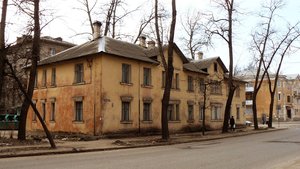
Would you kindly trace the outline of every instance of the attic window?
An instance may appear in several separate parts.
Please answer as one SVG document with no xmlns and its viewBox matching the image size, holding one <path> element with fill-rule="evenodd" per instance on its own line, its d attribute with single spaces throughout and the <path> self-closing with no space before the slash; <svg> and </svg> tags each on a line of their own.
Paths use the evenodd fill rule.
<svg viewBox="0 0 300 169">
<path fill-rule="evenodd" d="M 218 72 L 218 67 L 217 63 L 214 63 L 214 72 Z"/>
<path fill-rule="evenodd" d="M 50 56 L 52 56 L 56 54 L 56 49 L 54 48 L 50 48 L 49 51 Z"/>
</svg>

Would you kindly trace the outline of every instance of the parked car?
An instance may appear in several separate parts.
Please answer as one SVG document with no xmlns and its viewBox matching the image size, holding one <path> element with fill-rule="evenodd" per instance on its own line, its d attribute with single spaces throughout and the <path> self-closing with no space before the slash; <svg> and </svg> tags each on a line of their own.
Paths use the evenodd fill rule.
<svg viewBox="0 0 300 169">
<path fill-rule="evenodd" d="M 251 126 L 252 124 L 252 122 L 247 120 L 245 122 L 246 127 L 247 126 Z"/>
</svg>

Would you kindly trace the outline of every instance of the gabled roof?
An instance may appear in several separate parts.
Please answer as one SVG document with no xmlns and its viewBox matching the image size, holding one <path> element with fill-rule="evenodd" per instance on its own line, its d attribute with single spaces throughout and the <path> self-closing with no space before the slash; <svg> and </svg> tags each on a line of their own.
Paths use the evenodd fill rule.
<svg viewBox="0 0 300 169">
<path fill-rule="evenodd" d="M 183 69 L 189 71 L 198 73 L 207 74 L 208 76 L 208 73 L 202 69 L 201 68 L 199 64 L 196 64 L 192 62 L 188 63 L 187 63 L 183 65 Z"/>
<path fill-rule="evenodd" d="M 53 56 L 40 61 L 39 64 L 40 65 L 48 64 L 63 61 L 74 59 L 90 55 L 101 53 L 106 53 L 130 59 L 140 60 L 141 61 L 158 64 L 158 62 L 150 58 L 149 58 L 147 49 L 144 48 L 134 44 L 123 41 L 122 41 L 107 37 L 100 37 L 100 38 L 93 40 L 77 46 L 75 46 L 59 53 Z"/>
<path fill-rule="evenodd" d="M 184 68 L 187 70 L 193 71 L 197 71 L 201 70 L 202 72 L 206 72 L 207 74 L 207 71 L 206 71 L 211 65 L 212 64 L 217 61 L 220 65 L 225 73 L 228 72 L 228 71 L 226 67 L 220 58 L 221 57 L 214 57 L 210 58 L 202 59 L 198 60 L 194 60 L 188 63 L 184 64 Z"/>
<path fill-rule="evenodd" d="M 185 56 L 177 45 L 178 44 L 174 43 L 174 50 L 179 56 L 183 63 L 188 63 L 189 61 Z M 144 51 L 146 51 L 146 55 L 149 57 L 151 57 L 158 56 L 159 54 L 158 47 L 153 47 L 155 48 L 151 48 Z M 163 51 L 164 50 L 168 49 L 168 45 L 164 45 L 163 47 Z"/>
</svg>

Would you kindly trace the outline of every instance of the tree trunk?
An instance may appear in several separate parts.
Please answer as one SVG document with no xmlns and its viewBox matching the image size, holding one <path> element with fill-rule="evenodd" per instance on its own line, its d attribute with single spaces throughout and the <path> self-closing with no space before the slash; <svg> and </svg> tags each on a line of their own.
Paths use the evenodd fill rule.
<svg viewBox="0 0 300 169">
<path fill-rule="evenodd" d="M 34 34 L 32 48 L 32 55 L 31 62 L 30 73 L 27 91 L 27 96 L 31 99 L 33 95 L 34 88 L 36 75 L 37 63 L 39 59 L 40 49 L 40 33 L 39 12 L 39 0 L 34 0 Z M 18 139 L 21 140 L 25 140 L 26 138 L 26 126 L 28 110 L 30 105 L 30 101 L 27 100 L 29 99 L 25 99 L 22 105 L 21 110 L 20 121 L 18 133 Z"/>
<path fill-rule="evenodd" d="M 170 97 L 172 81 L 173 77 L 173 73 L 174 69 L 172 65 L 168 65 L 168 68 L 166 72 L 166 79 L 164 91 L 162 102 L 162 112 L 161 116 L 162 132 L 162 139 L 164 140 L 168 140 L 169 138 L 168 120 L 168 110 Z"/>
<path fill-rule="evenodd" d="M 273 112 L 274 100 L 275 92 L 271 92 L 270 95 L 271 93 L 271 98 L 269 110 L 269 115 L 268 128 L 272 128 L 273 116 Z"/>
<path fill-rule="evenodd" d="M 252 99 L 253 103 L 252 107 L 253 115 L 254 129 L 257 130 L 258 128 L 257 112 L 256 101 L 257 95 L 257 91 L 254 90 Z"/>
<path fill-rule="evenodd" d="M 235 88 L 235 87 L 233 84 L 233 42 L 232 38 L 233 24 L 232 25 L 233 20 L 232 16 L 234 9 L 233 7 L 234 1 L 225 0 L 226 4 L 227 4 L 228 20 L 228 41 L 227 41 L 229 57 L 229 75 L 228 80 L 229 94 L 226 103 L 225 111 L 224 115 L 224 119 L 223 124 L 222 133 L 224 133 L 228 132 L 228 121 L 230 117 L 231 106 L 234 94 Z"/>
<path fill-rule="evenodd" d="M 2 91 L 4 79 L 5 63 L 6 55 L 5 38 L 6 19 L 7 7 L 8 0 L 3 0 L 2 6 L 2 10 L 0 32 L 0 104 L 1 102 L 3 97 L 2 96 Z"/>
<path fill-rule="evenodd" d="M 56 148 L 56 146 L 50 132 L 49 131 L 46 125 L 41 116 L 36 107 L 29 96 L 28 95 L 23 87 L 22 83 L 21 82 L 16 75 L 12 66 L 10 63 L 7 63 L 9 66 L 12 73 L 13 78 L 15 79 L 19 87 L 19 88 L 25 97 L 25 100 L 27 100 L 31 106 L 38 118 L 41 123 L 47 137 L 51 146 L 51 148 Z"/>
<path fill-rule="evenodd" d="M 228 87 L 230 88 L 228 96 L 226 103 L 225 111 L 224 115 L 224 119 L 223 124 L 222 133 L 227 133 L 228 131 L 228 121 L 230 118 L 231 104 L 233 99 L 234 93 L 234 88 L 232 85 L 232 87 Z M 232 89 L 233 88 L 233 91 Z"/>
<path fill-rule="evenodd" d="M 206 112 L 205 114 L 206 110 L 206 97 L 207 95 L 206 90 L 207 86 L 208 85 L 204 84 L 204 91 L 203 96 L 204 94 L 203 99 L 204 99 L 203 103 L 203 107 L 202 122 L 202 135 L 205 135 L 205 129 L 206 131 L 205 124 L 206 126 L 205 121 L 205 116 Z"/>
</svg>

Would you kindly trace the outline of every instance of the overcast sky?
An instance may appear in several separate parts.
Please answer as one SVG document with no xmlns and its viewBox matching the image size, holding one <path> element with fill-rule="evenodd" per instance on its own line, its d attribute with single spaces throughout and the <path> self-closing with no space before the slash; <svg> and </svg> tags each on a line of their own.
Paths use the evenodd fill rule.
<svg viewBox="0 0 300 169">
<path fill-rule="evenodd" d="M 86 22 L 86 14 L 76 8 L 81 8 L 81 7 L 77 0 L 42 0 L 42 8 L 53 9 L 52 11 L 58 18 L 53 21 L 42 30 L 42 36 L 62 37 L 64 40 L 78 44 L 88 41 L 89 35 L 73 36 L 78 33 L 89 32 L 90 28 Z M 250 34 L 256 26 L 259 19 L 254 13 L 260 11 L 260 4 L 263 0 L 237 0 L 234 2 L 239 3 L 239 11 L 243 13 L 239 19 L 239 23 L 235 25 L 236 32 L 234 42 L 234 48 L 235 64 L 242 66 L 247 65 L 251 58 L 251 56 L 248 48 L 251 40 Z M 180 19 L 189 11 L 208 11 L 213 9 L 210 4 L 210 0 L 177 0 L 177 6 L 178 14 L 177 23 L 176 42 L 183 51 L 183 45 L 179 39 L 182 35 Z M 126 0 L 128 10 L 136 9 L 139 6 L 143 5 L 140 10 L 129 15 L 123 28 L 125 30 L 133 35 L 137 32 L 141 15 L 146 11 L 151 10 L 153 4 L 152 0 Z M 281 10 L 279 15 L 285 18 L 277 21 L 277 26 L 280 30 L 286 27 L 281 21 L 287 19 L 290 23 L 294 23 L 298 20 L 300 20 L 300 1 L 294 0 L 284 0 L 286 6 Z M 15 40 L 17 36 L 21 36 L 21 34 L 25 32 L 20 19 L 15 17 L 15 12 L 9 7 L 8 20 L 11 24 L 9 26 L 7 39 L 11 42 Z M 224 41 L 214 40 L 214 48 L 203 49 L 204 57 L 209 57 L 220 56 L 226 65 L 228 65 L 228 52 Z M 300 50 L 284 60 L 284 63 L 282 69 L 282 73 L 289 74 L 293 74 L 300 73 Z M 100 4 L 109 0 L 98 0 L 100 2 L 97 10 L 102 5 Z M 169 6 L 170 0 L 164 0 L 163 2 Z M 92 20 L 104 20 L 104 18 L 95 18 Z M 90 0 L 91 5 L 95 0 Z"/>
</svg>

